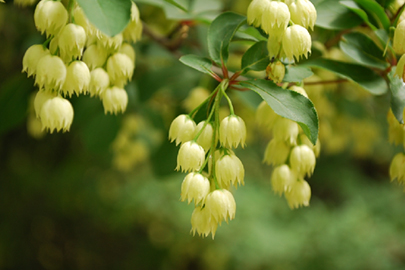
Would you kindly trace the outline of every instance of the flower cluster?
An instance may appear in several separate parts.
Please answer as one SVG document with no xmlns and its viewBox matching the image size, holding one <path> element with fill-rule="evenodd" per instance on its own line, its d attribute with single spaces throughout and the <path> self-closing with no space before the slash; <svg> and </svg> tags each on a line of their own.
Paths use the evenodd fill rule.
<svg viewBox="0 0 405 270">
<path fill-rule="evenodd" d="M 401 144 L 405 147 L 405 125 L 398 122 L 391 110 L 390 110 L 387 117 L 388 122 L 389 126 L 389 142 L 396 145 Z M 405 153 L 399 153 L 394 156 L 391 162 L 389 172 L 391 181 L 397 180 L 400 184 L 405 185 Z"/>
<path fill-rule="evenodd" d="M 316 158 L 319 154 L 320 150 L 319 142 L 314 146 L 302 131 L 297 123 L 291 120 L 279 116 L 263 101 L 258 107 L 256 116 L 258 124 L 272 132 L 272 138 L 266 148 L 263 161 L 268 164 L 275 166 L 271 178 L 272 187 L 274 192 L 280 195 L 284 194 L 290 208 L 297 208 L 303 205 L 308 207 L 311 194 L 311 190 L 309 185 L 304 179 L 305 176 L 311 176 L 314 170 L 316 162 Z M 295 86 L 288 89 L 306 96 L 306 91 L 301 87 Z"/>
<path fill-rule="evenodd" d="M 73 121 L 74 110 L 70 102 L 66 97 L 74 95 L 88 94 L 99 97 L 102 101 L 106 113 L 116 113 L 125 111 L 128 101 L 128 96 L 124 87 L 132 77 L 135 65 L 135 52 L 129 42 L 136 42 L 140 37 L 142 30 L 138 9 L 133 2 L 131 12 L 132 18 L 126 29 L 121 33 L 113 37 L 109 37 L 97 30 L 87 19 L 83 11 L 78 5 L 69 11 L 65 7 L 60 1 L 42 0 L 36 6 L 34 16 L 36 28 L 49 39 L 43 44 L 36 44 L 28 48 L 23 58 L 23 70 L 27 75 L 35 77 L 35 83 L 39 88 L 34 103 L 35 112 L 42 124 L 42 128 L 51 131 L 68 131 Z"/>
<path fill-rule="evenodd" d="M 244 185 L 244 167 L 241 161 L 235 154 L 232 149 L 245 146 L 246 136 L 246 127 L 243 119 L 233 113 L 232 104 L 230 115 L 219 121 L 219 106 L 221 97 L 225 95 L 229 99 L 225 92 L 226 88 L 222 84 L 205 100 L 204 104 L 214 100 L 207 119 L 196 124 L 193 119 L 194 114 L 201 108 L 202 103 L 188 115 L 179 115 L 172 121 L 169 131 L 169 138 L 171 142 L 176 142 L 180 147 L 177 158 L 177 165 L 176 170 L 188 173 L 184 179 L 181 188 L 181 200 L 190 203 L 194 200 L 195 208 L 191 218 L 192 232 L 207 237 L 211 232 L 213 239 L 218 225 L 225 221 L 231 220 L 235 217 L 236 205 L 233 195 L 229 190 L 233 186 Z"/>
<path fill-rule="evenodd" d="M 307 58 L 311 50 L 311 37 L 307 29 L 309 28 L 313 29 L 317 17 L 317 13 L 313 4 L 308 0 L 285 0 L 281 1 L 263 0 L 253 0 L 248 7 L 247 16 L 248 23 L 260 28 L 269 35 L 268 44 L 268 49 L 270 57 L 274 57 L 278 59 L 280 57 L 289 59 L 291 61 L 295 60 L 299 61 L 300 57 L 304 56 Z"/>
</svg>

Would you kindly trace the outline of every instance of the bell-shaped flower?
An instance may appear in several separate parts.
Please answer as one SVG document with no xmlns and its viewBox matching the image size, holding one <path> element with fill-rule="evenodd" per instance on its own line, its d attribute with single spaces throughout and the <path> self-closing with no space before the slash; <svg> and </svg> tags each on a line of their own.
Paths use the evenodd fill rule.
<svg viewBox="0 0 405 270">
<path fill-rule="evenodd" d="M 246 137 L 246 127 L 243 119 L 238 116 L 234 115 L 230 115 L 222 120 L 220 124 L 220 141 L 221 145 L 230 148 L 236 148 L 240 143 L 243 149 L 245 145 Z"/>
<path fill-rule="evenodd" d="M 36 44 L 28 48 L 24 55 L 23 60 L 23 67 L 22 71 L 27 73 L 28 77 L 36 75 L 37 67 L 39 61 L 43 56 L 48 55 L 50 54 L 48 49 L 47 49 L 41 44 Z"/>
<path fill-rule="evenodd" d="M 37 72 L 35 80 L 35 84 L 39 86 L 39 88 L 43 88 L 47 90 L 59 90 L 65 82 L 66 76 L 67 70 L 66 72 L 66 67 L 64 63 L 60 57 L 47 54 L 40 59 L 37 66 Z"/>
<path fill-rule="evenodd" d="M 106 89 L 100 96 L 102 100 L 105 113 L 117 114 L 119 112 L 125 112 L 128 102 L 128 97 L 127 93 L 124 89 L 114 86 Z"/>
<path fill-rule="evenodd" d="M 58 131 L 63 130 L 62 132 L 69 131 L 71 125 L 73 120 L 74 113 L 73 108 L 71 104 L 68 100 L 58 96 L 49 99 L 44 101 L 42 107 L 40 111 L 40 118 L 42 123 L 43 129 L 48 129 L 52 134 L 54 130 Z"/>
<path fill-rule="evenodd" d="M 309 202 L 311 197 L 311 189 L 309 185 L 306 181 L 302 179 L 298 179 L 290 186 L 290 190 L 285 192 L 284 194 L 289 206 L 291 209 L 298 208 L 301 206 L 309 206 Z"/>
<path fill-rule="evenodd" d="M 299 176 L 312 175 L 313 172 L 316 164 L 316 158 L 312 148 L 304 144 L 303 145 L 295 146 L 292 150 L 290 156 L 290 163 L 291 167 L 294 171 L 298 173 Z"/>
<path fill-rule="evenodd" d="M 181 186 L 181 200 L 183 201 L 187 200 L 189 205 L 192 200 L 194 200 L 195 204 L 203 203 L 210 190 L 210 181 L 200 173 L 191 172 L 184 179 Z"/>
<path fill-rule="evenodd" d="M 190 141 L 194 138 L 196 130 L 196 125 L 194 121 L 187 115 L 182 114 L 178 116 L 173 120 L 169 129 L 169 139 L 172 143 L 175 139 L 176 141 L 176 145 L 186 142 Z"/>
<path fill-rule="evenodd" d="M 195 142 L 194 141 L 190 141 L 182 144 L 179 150 L 179 152 L 177 158 L 177 165 L 176 169 L 177 171 L 181 170 L 183 172 L 196 171 L 200 169 L 204 162 L 205 158 L 205 152 L 203 148 Z"/>
<path fill-rule="evenodd" d="M 70 97 L 74 94 L 78 95 L 86 92 L 89 86 L 91 78 L 90 72 L 87 66 L 84 62 L 80 61 L 72 61 L 67 68 L 66 78 L 65 82 L 63 86 L 63 93 Z"/>
<path fill-rule="evenodd" d="M 66 9 L 63 4 L 59 1 L 45 0 L 41 0 L 37 5 L 34 14 L 34 20 L 36 28 L 43 34 L 45 31 L 48 38 L 51 35 L 55 35 L 61 30 L 63 26 L 65 26 L 68 20 L 68 13 Z"/>
<path fill-rule="evenodd" d="M 208 210 L 212 217 L 216 222 L 221 224 L 223 220 L 227 221 L 234 219 L 236 210 L 236 203 L 232 194 L 232 193 L 225 189 L 219 189 L 214 191 L 213 191 L 207 195 L 205 203 L 205 208 Z"/>
</svg>

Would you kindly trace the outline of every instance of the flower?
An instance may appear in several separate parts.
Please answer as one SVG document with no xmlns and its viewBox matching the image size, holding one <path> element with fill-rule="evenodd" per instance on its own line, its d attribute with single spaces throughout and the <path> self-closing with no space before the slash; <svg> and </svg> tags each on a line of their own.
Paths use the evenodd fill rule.
<svg viewBox="0 0 405 270">
<path fill-rule="evenodd" d="M 315 24 L 317 16 L 317 13 L 315 8 L 313 4 L 308 0 L 297 0 L 289 4 L 289 8 L 291 15 L 291 20 L 295 23 L 301 25 L 306 28 L 310 27 L 313 31 L 313 28 Z"/>
<path fill-rule="evenodd" d="M 308 97 L 308 96 L 304 88 L 294 85 L 288 88 L 288 89 L 296 92 L 306 97 L 307 99 Z"/>
<path fill-rule="evenodd" d="M 258 107 L 256 113 L 256 121 L 260 126 L 269 128 L 270 129 L 274 126 L 275 122 L 279 116 L 275 113 L 271 107 L 264 101 L 262 101 Z"/>
<path fill-rule="evenodd" d="M 393 40 L 393 48 L 396 54 L 405 54 L 405 21 L 401 21 L 397 26 L 397 27 L 395 30 Z"/>
<path fill-rule="evenodd" d="M 141 39 L 141 38 L 143 27 L 141 20 L 140 21 L 139 11 L 135 3 L 133 2 L 132 1 L 131 14 L 131 19 L 126 28 L 124 29 L 123 34 L 123 38 L 128 41 L 136 42 Z"/>
<path fill-rule="evenodd" d="M 169 129 L 169 139 L 172 143 L 175 139 L 176 141 L 176 145 L 189 141 L 191 141 L 194 137 L 196 129 L 196 125 L 194 121 L 187 115 L 182 114 L 177 117 L 173 120 Z"/>
<path fill-rule="evenodd" d="M 219 185 L 224 188 L 228 188 L 231 183 L 237 188 L 237 183 L 244 185 L 244 167 L 242 163 L 238 157 L 232 153 L 233 154 L 227 154 L 220 157 L 216 160 L 216 164 L 215 173 Z"/>
<path fill-rule="evenodd" d="M 196 207 L 193 212 L 191 218 L 191 222 L 193 235 L 195 235 L 196 231 L 200 236 L 205 237 L 203 236 L 207 237 L 211 232 L 212 236 L 212 239 L 214 239 L 215 233 L 217 229 L 218 224 L 212 217 L 210 213 L 207 209 L 207 208 Z"/>
<path fill-rule="evenodd" d="M 302 179 L 298 179 L 297 181 L 293 181 L 295 182 L 290 186 L 290 190 L 285 192 L 285 197 L 287 200 L 288 204 L 291 209 L 298 208 L 303 205 L 304 206 L 309 206 L 309 202 L 311 195 L 311 189 L 309 185 L 306 181 Z"/>
<path fill-rule="evenodd" d="M 56 97 L 56 95 L 49 91 L 43 90 L 43 89 L 39 91 L 38 91 L 36 95 L 35 96 L 34 103 L 34 107 L 35 113 L 37 118 L 39 118 L 41 113 L 42 107 L 45 101 L 54 97 Z"/>
<path fill-rule="evenodd" d="M 282 165 L 274 168 L 274 169 L 271 176 L 271 182 L 273 191 L 281 196 L 281 194 L 290 190 L 292 185 L 296 181 L 296 177 L 295 173 L 291 170 L 289 166 L 285 164 Z"/>
<path fill-rule="evenodd" d="M 71 97 L 74 93 L 78 95 L 86 92 L 90 83 L 91 77 L 90 72 L 87 66 L 84 62 L 80 61 L 72 61 L 67 68 L 66 78 L 63 87 L 63 93 Z"/>
<path fill-rule="evenodd" d="M 278 83 L 282 82 L 285 75 L 285 68 L 284 64 L 280 61 L 276 61 L 278 62 L 274 62 L 269 65 L 266 70 L 268 78 L 274 81 L 274 83 Z"/>
<path fill-rule="evenodd" d="M 115 53 L 107 59 L 107 72 L 109 75 L 111 83 L 115 84 L 116 82 L 127 81 L 132 77 L 134 69 L 134 64 L 131 59 L 130 57 L 125 54 L 121 53 Z"/>
<path fill-rule="evenodd" d="M 96 43 L 87 47 L 83 54 L 83 62 L 85 62 L 88 66 L 90 70 L 92 70 L 99 67 L 102 67 L 107 60 L 107 51 L 104 47 L 97 43 Z"/>
<path fill-rule="evenodd" d="M 221 145 L 230 148 L 234 147 L 235 149 L 240 143 L 243 149 L 245 145 L 246 137 L 246 127 L 243 119 L 238 116 L 234 115 L 230 115 L 222 120 L 220 124 L 220 139 Z"/>
<path fill-rule="evenodd" d="M 43 34 L 45 31 L 48 38 L 51 35 L 56 35 L 67 22 L 68 20 L 68 13 L 66 9 L 61 2 L 57 1 L 43 0 L 37 4 L 34 14 L 34 21 L 37 28 Z"/>
<path fill-rule="evenodd" d="M 263 12 L 261 19 L 261 27 L 266 33 L 273 34 L 281 34 L 287 27 L 289 23 L 290 19 L 290 12 L 287 5 L 285 3 L 276 1 L 268 1 L 264 7 Z"/>
<path fill-rule="evenodd" d="M 74 116 L 73 108 L 71 104 L 68 100 L 63 98 L 59 96 L 55 96 L 57 97 L 50 98 L 43 102 L 42 107 L 40 111 L 40 117 L 43 127 L 42 129 L 48 129 L 52 134 L 54 130 L 60 131 L 61 129 L 64 132 L 69 130 L 73 120 L 73 114 Z"/>
<path fill-rule="evenodd" d="M 265 150 L 264 158 L 264 162 L 269 165 L 273 164 L 274 165 L 280 165 L 286 162 L 287 159 L 290 153 L 290 147 L 284 140 L 280 140 L 273 138 L 268 144 Z"/>
<path fill-rule="evenodd" d="M 299 131 L 298 124 L 295 122 L 289 119 L 281 117 L 279 117 L 275 122 L 273 128 L 273 134 L 274 138 L 280 141 L 282 140 L 287 142 L 291 144 L 292 145 L 296 143 L 297 135 L 298 137 Z"/>
<path fill-rule="evenodd" d="M 88 88 L 90 93 L 90 96 L 101 96 L 106 89 L 107 89 L 110 84 L 110 82 L 108 74 L 104 69 L 99 67 L 95 69 L 90 72 L 90 83 Z"/>
<path fill-rule="evenodd" d="M 394 76 L 398 76 L 399 79 L 403 79 L 402 80 L 403 83 L 405 80 L 405 74 L 404 70 L 405 62 L 405 54 L 403 54 L 397 64 Z"/>
<path fill-rule="evenodd" d="M 37 66 L 37 73 L 36 75 L 35 84 L 39 86 L 39 88 L 44 88 L 48 90 L 53 90 L 51 89 L 59 90 L 65 82 L 66 74 L 66 67 L 64 63 L 60 57 L 47 54 L 40 59 Z"/>
<path fill-rule="evenodd" d="M 207 196 L 205 203 L 205 207 L 212 217 L 216 222 L 221 224 L 223 219 L 228 223 L 228 217 L 230 220 L 234 219 L 236 210 L 236 204 L 232 193 L 225 189 L 221 189 L 210 192 Z"/>
<path fill-rule="evenodd" d="M 134 48 L 130 44 L 126 43 L 123 43 L 119 49 L 118 52 L 126 55 L 131 59 L 134 64 L 136 56 Z"/>
<path fill-rule="evenodd" d="M 179 170 L 187 172 L 190 171 L 195 171 L 199 170 L 204 162 L 205 158 L 205 152 L 203 148 L 195 142 L 193 141 L 189 141 L 181 145 L 177 158 L 177 165 L 176 170 Z"/>
<path fill-rule="evenodd" d="M 183 201 L 188 200 L 188 205 L 193 199 L 196 205 L 203 202 L 205 199 L 210 190 L 210 181 L 205 177 L 202 174 L 193 172 L 187 175 L 184 179 L 181 186 L 181 200 Z"/>
<path fill-rule="evenodd" d="M 295 146 L 292 150 L 290 156 L 290 164 L 292 169 L 302 176 L 307 175 L 305 174 L 310 175 L 313 173 L 315 166 L 316 162 L 316 158 L 312 148 L 304 144 L 303 145 Z"/>
<path fill-rule="evenodd" d="M 294 57 L 298 61 L 301 56 L 304 55 L 306 59 L 311 51 L 311 37 L 307 29 L 297 24 L 289 27 L 285 30 L 283 35 L 282 42 L 283 51 L 289 60 L 294 60 Z"/>
<path fill-rule="evenodd" d="M 247 21 L 248 23 L 257 27 L 261 25 L 263 12 L 268 0 L 253 0 L 248 7 L 247 14 Z"/>
<path fill-rule="evenodd" d="M 196 128 L 195 134 L 197 134 L 202 130 L 201 134 L 198 137 L 196 142 L 203 147 L 206 152 L 210 149 L 212 142 L 213 132 L 213 128 L 211 124 L 209 123 L 206 124 L 206 121 L 203 121 L 199 123 Z M 202 129 L 204 127 L 203 131 Z"/>
<path fill-rule="evenodd" d="M 125 90 L 121 88 L 114 86 L 106 89 L 100 96 L 102 100 L 105 113 L 106 115 L 109 111 L 111 114 L 115 114 L 119 112 L 125 112 L 128 102 L 128 96 Z"/>
<path fill-rule="evenodd" d="M 28 48 L 24 55 L 23 60 L 23 72 L 27 72 L 28 77 L 35 75 L 36 75 L 37 67 L 39 60 L 44 56 L 49 54 L 49 50 L 45 48 L 42 44 L 36 44 Z"/>
<path fill-rule="evenodd" d="M 58 39 L 58 43 L 61 57 L 66 60 L 69 61 L 73 59 L 80 58 L 82 55 L 84 47 L 86 43 L 86 37 L 87 39 L 86 33 L 84 28 L 79 25 L 74 24 L 70 23 L 63 27 L 59 35 Z"/>
<path fill-rule="evenodd" d="M 402 153 L 397 153 L 392 160 L 390 165 L 389 172 L 391 180 L 392 181 L 396 179 L 397 179 L 398 182 L 404 182 L 405 180 L 405 155 Z"/>
</svg>

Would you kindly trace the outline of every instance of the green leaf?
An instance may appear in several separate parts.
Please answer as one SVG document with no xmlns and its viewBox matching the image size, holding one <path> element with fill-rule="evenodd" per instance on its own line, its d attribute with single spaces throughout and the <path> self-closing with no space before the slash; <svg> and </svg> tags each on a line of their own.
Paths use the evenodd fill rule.
<svg viewBox="0 0 405 270">
<path fill-rule="evenodd" d="M 388 75 L 389 83 L 391 94 L 391 108 L 394 115 L 401 124 L 405 123 L 404 122 L 403 115 L 403 111 L 405 107 L 405 84 L 401 79 L 396 76 L 394 77 L 396 67 L 393 67 L 391 71 Z"/>
<path fill-rule="evenodd" d="M 368 26 L 374 30 L 378 29 L 369 21 L 369 19 L 367 13 L 359 6 L 353 1 L 340 1 L 340 4 L 346 7 L 353 12 L 359 16 L 362 20 L 368 24 Z"/>
<path fill-rule="evenodd" d="M 98 29 L 107 35 L 111 37 L 116 35 L 123 31 L 127 25 L 130 20 L 131 11 L 131 7 L 132 3 L 131 0 L 113 0 L 115 1 L 107 0 L 77 0 L 78 3 L 83 10 L 90 22 L 95 25 Z"/>
<path fill-rule="evenodd" d="M 246 23 L 246 17 L 232 12 L 225 12 L 218 16 L 211 24 L 208 30 L 208 46 L 209 52 L 211 59 L 221 67 L 223 62 L 226 66 L 229 54 L 229 45 L 233 37 L 240 26 Z"/>
<path fill-rule="evenodd" d="M 188 0 L 163 0 L 177 7 L 186 12 L 187 12 L 188 8 L 189 8 L 189 4 L 190 4 Z"/>
<path fill-rule="evenodd" d="M 389 19 L 384 10 L 378 3 L 373 0 L 356 0 L 354 1 L 358 4 L 370 14 L 376 17 L 381 24 L 384 29 L 388 30 L 391 24 Z"/>
<path fill-rule="evenodd" d="M 316 7 L 317 11 L 317 15 L 316 26 L 323 28 L 330 29 L 334 29 L 338 30 L 349 29 L 359 25 L 362 23 L 362 19 L 358 17 L 355 13 L 351 12 L 349 9 L 342 5 L 336 0 L 326 0 L 319 3 Z"/>
<path fill-rule="evenodd" d="M 162 6 L 165 12 L 167 18 L 171 19 L 182 20 L 197 20 L 202 21 L 206 23 L 209 23 L 219 14 L 223 7 L 223 3 L 221 1 L 213 0 L 192 0 L 194 1 L 186 0 L 176 0 L 177 4 L 183 2 L 182 6 L 188 9 L 182 9 L 177 6 L 167 2 L 163 2 Z"/>
<path fill-rule="evenodd" d="M 310 68 L 299 66 L 287 66 L 286 68 L 286 72 L 284 77 L 283 82 L 300 82 L 304 80 L 304 79 L 313 75 L 313 73 Z"/>
<path fill-rule="evenodd" d="M 211 76 L 215 74 L 214 73 L 211 69 L 212 67 L 212 63 L 210 59 L 202 57 L 195 55 L 185 55 L 180 58 L 180 62 L 203 73 L 207 74 Z"/>
<path fill-rule="evenodd" d="M 279 115 L 297 122 L 314 145 L 316 143 L 318 135 L 318 118 L 317 113 L 313 104 L 309 99 L 294 91 L 286 90 L 267 80 L 250 80 L 248 81 L 239 82 L 241 86 L 251 89 L 260 95 L 275 112 Z"/>
<path fill-rule="evenodd" d="M 373 67 L 378 69 L 385 70 L 389 65 L 385 60 L 383 56 L 383 51 L 367 36 L 361 33 L 353 32 L 347 34 L 342 37 L 343 41 L 340 41 L 339 45 L 342 51 L 358 63 L 367 67 Z"/>
<path fill-rule="evenodd" d="M 384 79 L 372 70 L 368 68 L 356 64 L 346 63 L 338 61 L 320 58 L 312 60 L 303 63 L 302 65 L 307 66 L 319 68 L 328 70 L 342 77 L 350 80 L 358 84 L 366 90 L 375 95 L 382 95 L 388 91 L 388 87 Z"/>
<path fill-rule="evenodd" d="M 249 70 L 259 71 L 264 70 L 265 70 L 268 65 L 270 61 L 267 48 L 267 42 L 265 41 L 261 41 L 256 43 L 248 49 L 245 53 L 242 58 L 242 65 L 243 73 Z"/>
</svg>

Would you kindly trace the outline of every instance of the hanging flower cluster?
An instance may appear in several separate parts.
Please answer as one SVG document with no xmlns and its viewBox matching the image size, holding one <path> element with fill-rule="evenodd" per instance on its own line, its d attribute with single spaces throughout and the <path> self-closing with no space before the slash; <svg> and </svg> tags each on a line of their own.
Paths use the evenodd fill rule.
<svg viewBox="0 0 405 270">
<path fill-rule="evenodd" d="M 23 70 L 27 75 L 35 77 L 35 84 L 40 88 L 34 100 L 35 115 L 41 120 L 43 130 L 68 132 L 73 121 L 74 111 L 70 101 L 65 98 L 74 95 L 88 94 L 99 97 L 102 101 L 106 113 L 116 113 L 125 111 L 128 101 L 128 96 L 124 87 L 132 77 L 135 65 L 135 51 L 129 42 L 135 42 L 140 39 L 142 31 L 142 24 L 139 18 L 139 13 L 136 5 L 132 2 L 131 20 L 126 29 L 121 33 L 113 37 L 109 37 L 98 30 L 90 23 L 79 6 L 72 6 L 68 11 L 61 1 L 43 0 L 37 4 L 34 15 L 35 24 L 37 29 L 48 38 L 44 44 L 32 45 L 26 52 L 23 58 Z"/>
</svg>

